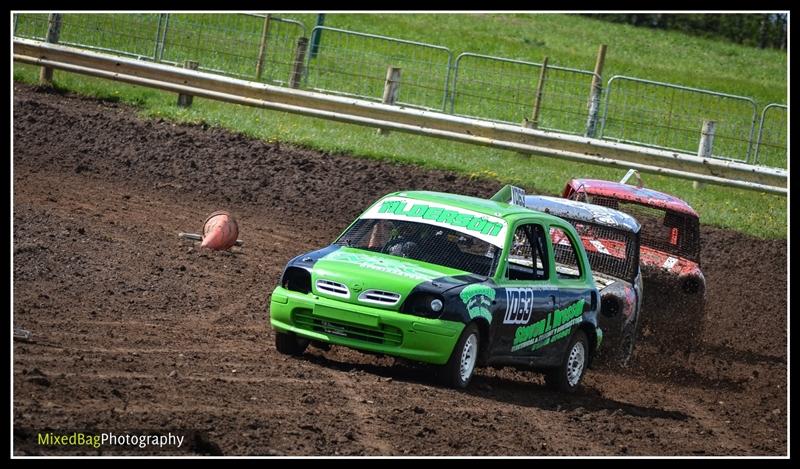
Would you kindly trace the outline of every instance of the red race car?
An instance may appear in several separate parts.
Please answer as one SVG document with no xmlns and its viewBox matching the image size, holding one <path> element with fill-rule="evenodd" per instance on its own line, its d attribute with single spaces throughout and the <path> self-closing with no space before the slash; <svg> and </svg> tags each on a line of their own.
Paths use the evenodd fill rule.
<svg viewBox="0 0 800 469">
<path fill-rule="evenodd" d="M 635 217 L 641 226 L 640 260 L 648 302 L 660 310 L 666 305 L 686 313 L 681 335 L 689 336 L 691 344 L 697 344 L 701 330 L 705 298 L 705 279 L 700 266 L 700 247 L 699 216 L 689 204 L 674 196 L 643 187 L 637 173 L 632 171 L 620 182 L 591 179 L 570 179 L 565 187 L 561 197 L 616 209 Z M 636 186 L 624 183 L 632 174 L 636 174 L 638 181 Z M 670 327 L 678 326 L 674 321 Z"/>
</svg>

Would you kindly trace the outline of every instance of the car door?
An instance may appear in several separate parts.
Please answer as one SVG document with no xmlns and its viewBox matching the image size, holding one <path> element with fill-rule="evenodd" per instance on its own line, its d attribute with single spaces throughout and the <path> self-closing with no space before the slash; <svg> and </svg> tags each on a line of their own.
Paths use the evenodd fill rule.
<svg viewBox="0 0 800 469">
<path fill-rule="evenodd" d="M 551 282 L 557 287 L 557 307 L 549 327 L 549 338 L 550 352 L 559 357 L 565 351 L 568 344 L 568 338 L 580 324 L 584 313 L 592 309 L 597 300 L 595 291 L 590 284 L 587 273 L 590 268 L 584 256 L 580 255 L 582 246 L 565 221 L 564 224 L 551 223 L 548 227 L 549 244 L 554 262 L 554 277 Z"/>
<path fill-rule="evenodd" d="M 548 317 L 554 310 L 558 301 L 558 291 L 551 283 L 552 270 L 544 224 L 531 221 L 518 223 L 515 227 L 512 243 L 509 251 L 505 270 L 498 278 L 498 292 L 496 300 L 493 329 L 494 333 L 492 356 L 532 357 L 539 354 L 538 332 L 544 329 Z"/>
</svg>

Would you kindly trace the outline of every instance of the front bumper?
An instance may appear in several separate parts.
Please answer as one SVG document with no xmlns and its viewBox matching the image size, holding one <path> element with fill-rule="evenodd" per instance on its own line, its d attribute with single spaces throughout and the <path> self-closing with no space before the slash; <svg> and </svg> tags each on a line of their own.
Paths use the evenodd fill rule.
<svg viewBox="0 0 800 469">
<path fill-rule="evenodd" d="M 308 339 L 439 365 L 447 362 L 465 325 L 459 322 L 425 318 L 371 307 L 353 304 L 309 294 L 287 290 L 279 286 L 273 291 L 270 302 L 270 324 L 276 331 L 291 332 Z"/>
</svg>

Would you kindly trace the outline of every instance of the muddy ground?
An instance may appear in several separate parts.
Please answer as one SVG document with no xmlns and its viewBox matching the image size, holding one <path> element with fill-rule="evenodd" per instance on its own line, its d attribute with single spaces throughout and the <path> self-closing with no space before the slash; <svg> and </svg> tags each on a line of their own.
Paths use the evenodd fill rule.
<svg viewBox="0 0 800 469">
<path fill-rule="evenodd" d="M 314 152 L 285 145 L 252 140 L 217 129 L 137 119 L 134 111 L 119 104 L 43 91 L 15 84 L 13 122 L 13 282 L 14 324 L 33 331 L 33 342 L 13 341 L 13 409 L 15 454 L 210 454 L 239 455 L 785 455 L 787 451 L 787 275 L 786 240 L 761 241 L 733 232 L 703 226 L 702 266 L 708 283 L 705 325 L 697 348 L 671 347 L 670 329 L 645 323 L 632 367 L 623 371 L 600 368 L 588 371 L 582 392 L 569 397 L 546 391 L 540 375 L 509 369 L 480 369 L 469 390 L 462 392 L 439 387 L 426 370 L 336 347 L 329 351 L 310 349 L 302 359 L 278 355 L 268 323 L 268 298 L 287 260 L 299 253 L 328 244 L 366 205 L 387 192 L 403 189 L 425 189 L 491 196 L 500 185 L 450 173 Z M 87 447 L 47 448 L 36 443 L 39 432 L 165 432 L 169 429 L 187 435 L 183 448 Z M 207 252 L 176 236 L 179 231 L 199 231 L 207 213 L 224 208 L 237 214 L 244 246 L 229 252 Z M 670 295 L 646 303 L 645 316 L 683 313 L 684 308 Z"/>
</svg>

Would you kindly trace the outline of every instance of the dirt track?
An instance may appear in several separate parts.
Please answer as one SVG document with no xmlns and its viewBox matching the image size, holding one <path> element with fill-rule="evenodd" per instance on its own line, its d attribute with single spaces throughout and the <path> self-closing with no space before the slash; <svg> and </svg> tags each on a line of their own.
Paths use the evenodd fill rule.
<svg viewBox="0 0 800 469">
<path fill-rule="evenodd" d="M 188 451 L 199 454 L 264 455 L 785 455 L 787 451 L 786 352 L 786 241 L 758 241 L 740 234 L 704 227 L 702 259 L 708 286 L 705 327 L 700 348 L 690 352 L 668 348 L 664 331 L 645 327 L 630 371 L 589 370 L 582 393 L 569 398 L 545 390 L 540 375 L 512 370 L 480 370 L 466 393 L 438 387 L 426 371 L 338 347 L 326 352 L 312 349 L 299 360 L 277 354 L 268 322 L 268 298 L 287 260 L 303 251 L 326 245 L 369 203 L 390 190 L 425 189 L 489 196 L 500 187 L 497 183 L 368 160 L 325 154 L 252 140 L 219 130 L 137 119 L 133 111 L 118 104 L 37 91 L 15 83 L 14 102 L 14 323 L 34 332 L 34 343 L 14 342 L 14 454 L 99 454 L 93 449 L 58 449 L 36 446 L 36 433 L 52 430 L 144 431 L 191 431 Z M 222 207 L 238 215 L 244 247 L 231 253 L 205 252 L 176 236 L 179 231 L 199 231 L 205 215 Z M 128 448 L 103 454 L 149 454 L 155 451 Z M 644 314 L 668 314 L 649 305 Z"/>
</svg>

